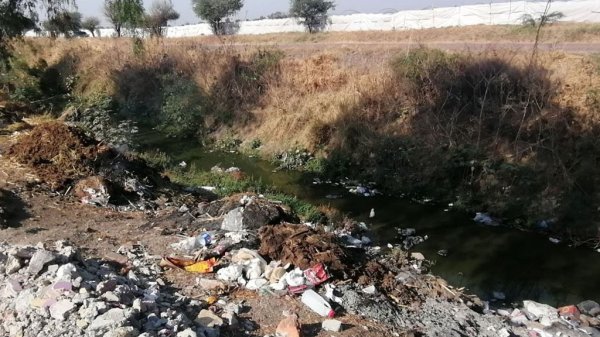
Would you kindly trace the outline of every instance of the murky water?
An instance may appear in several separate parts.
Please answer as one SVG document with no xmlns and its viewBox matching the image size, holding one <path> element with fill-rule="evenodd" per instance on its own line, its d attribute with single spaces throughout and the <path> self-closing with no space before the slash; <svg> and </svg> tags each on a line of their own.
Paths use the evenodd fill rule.
<svg viewBox="0 0 600 337">
<path fill-rule="evenodd" d="M 571 248 L 565 245 L 550 243 L 547 236 L 503 228 L 482 226 L 474 223 L 471 215 L 446 210 L 443 206 L 418 204 L 404 199 L 380 196 L 369 198 L 355 196 L 347 192 L 344 188 L 330 185 L 314 185 L 301 172 L 280 171 L 274 172 L 275 167 L 266 161 L 235 154 L 204 151 L 200 146 L 189 143 L 153 144 L 179 161 L 183 160 L 201 170 L 208 170 L 217 164 L 225 168 L 233 166 L 241 168 L 245 173 L 281 190 L 317 205 L 329 205 L 371 226 L 374 240 L 381 245 L 398 240 L 397 228 L 415 228 L 418 235 L 427 235 L 429 239 L 412 250 L 421 252 L 429 259 L 435 260 L 434 273 L 443 277 L 456 287 L 465 287 L 485 299 L 490 299 L 493 291 L 502 291 L 512 300 L 530 299 L 554 305 L 565 305 L 588 299 L 600 300 L 600 253 L 585 248 Z M 444 248 L 450 253 L 445 257 L 438 256 L 437 252 Z M 340 194 L 340 199 L 326 199 L 328 194 Z M 377 215 L 371 220 L 368 216 L 373 207 Z"/>
</svg>

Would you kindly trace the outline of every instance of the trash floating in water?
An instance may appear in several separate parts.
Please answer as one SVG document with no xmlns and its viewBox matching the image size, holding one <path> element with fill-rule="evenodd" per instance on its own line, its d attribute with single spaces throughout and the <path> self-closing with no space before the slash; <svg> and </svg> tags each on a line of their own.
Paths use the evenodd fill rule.
<svg viewBox="0 0 600 337">
<path fill-rule="evenodd" d="M 551 237 L 550 236 L 549 241 L 555 244 L 559 244 L 561 241 L 562 240 L 555 238 Z"/>
<path fill-rule="evenodd" d="M 449 253 L 448 250 L 444 249 L 440 250 L 438 250 L 437 254 L 440 256 L 444 257 L 448 256 Z"/>
<path fill-rule="evenodd" d="M 374 218 L 375 216 L 375 212 L 374 208 L 372 208 L 369 215 L 370 218 Z"/>
<path fill-rule="evenodd" d="M 497 226 L 500 224 L 495 220 L 488 214 L 486 213 L 477 212 L 473 220 L 478 223 L 490 226 Z"/>
</svg>

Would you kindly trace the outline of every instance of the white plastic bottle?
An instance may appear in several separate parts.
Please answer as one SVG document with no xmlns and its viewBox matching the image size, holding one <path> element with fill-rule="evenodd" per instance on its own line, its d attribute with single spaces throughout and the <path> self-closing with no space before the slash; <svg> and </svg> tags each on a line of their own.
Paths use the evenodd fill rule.
<svg viewBox="0 0 600 337">
<path fill-rule="evenodd" d="M 301 297 L 301 301 L 316 313 L 324 317 L 334 318 L 335 314 L 328 301 L 321 296 L 313 290 L 309 289 L 304 292 Z"/>
</svg>

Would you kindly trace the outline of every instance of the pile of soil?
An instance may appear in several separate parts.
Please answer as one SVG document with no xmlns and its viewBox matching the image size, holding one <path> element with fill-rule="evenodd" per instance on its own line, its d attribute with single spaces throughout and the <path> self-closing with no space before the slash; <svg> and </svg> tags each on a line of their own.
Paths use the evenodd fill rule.
<svg viewBox="0 0 600 337">
<path fill-rule="evenodd" d="M 269 225 L 263 226 L 259 231 L 260 243 L 259 253 L 263 256 L 267 256 L 272 259 L 290 263 L 302 269 L 306 269 L 311 267 L 318 263 L 323 263 L 333 272 L 337 274 L 345 274 L 351 270 L 353 266 L 353 260 L 352 255 L 338 244 L 335 235 L 314 230 L 304 225 L 290 224 L 281 224 L 279 225 Z"/>
<path fill-rule="evenodd" d="M 174 185 L 158 171 L 147 165 L 145 161 L 122 153 L 88 136 L 80 129 L 58 122 L 36 125 L 31 131 L 21 136 L 7 149 L 7 155 L 22 164 L 32 169 L 37 176 L 52 190 L 64 191 L 74 187 L 75 195 L 81 198 L 95 200 L 94 204 L 106 205 L 105 198 L 109 198 L 112 205 L 130 205 L 135 204 L 143 208 L 152 207 L 152 201 L 163 195 L 170 199 L 180 195 L 178 186 Z M 194 198 L 195 204 L 204 198 Z M 95 192 L 88 196 L 90 190 Z"/>
<path fill-rule="evenodd" d="M 54 122 L 38 125 L 28 133 L 20 137 L 17 142 L 8 149 L 7 155 L 21 163 L 33 169 L 40 179 L 46 183 L 53 189 L 59 189 L 74 180 L 91 175 L 99 165 L 109 160 L 113 155 L 109 147 L 99 145 L 95 140 L 88 137 L 79 130 L 61 123 Z"/>
</svg>

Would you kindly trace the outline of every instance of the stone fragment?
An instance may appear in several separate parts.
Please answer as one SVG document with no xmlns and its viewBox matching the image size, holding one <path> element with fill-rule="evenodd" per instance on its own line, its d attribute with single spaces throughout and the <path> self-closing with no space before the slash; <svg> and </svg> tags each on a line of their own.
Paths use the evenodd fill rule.
<svg viewBox="0 0 600 337">
<path fill-rule="evenodd" d="M 329 320 L 324 320 L 322 324 L 322 329 L 326 331 L 337 332 L 341 331 L 342 327 L 342 322 L 338 321 L 339 320 L 327 319 Z"/>
<path fill-rule="evenodd" d="M 70 281 L 75 278 L 77 277 L 77 268 L 72 263 L 68 263 L 59 267 L 56 273 L 55 280 L 60 281 Z"/>
<path fill-rule="evenodd" d="M 114 328 L 122 326 L 128 320 L 128 316 L 124 309 L 114 308 L 109 310 L 105 313 L 95 318 L 92 322 L 88 329 L 92 331 L 110 328 Z"/>
<path fill-rule="evenodd" d="M 209 310 L 202 310 L 200 312 L 195 320 L 196 323 L 202 326 L 212 328 L 216 326 L 222 326 L 224 322 L 223 321 L 222 319 Z"/>
<path fill-rule="evenodd" d="M 179 337 L 197 337 L 197 333 L 190 328 L 187 329 L 183 331 L 178 332 L 176 336 Z"/>
<path fill-rule="evenodd" d="M 136 337 L 140 335 L 139 331 L 135 328 L 131 326 L 127 326 L 123 327 L 119 327 L 110 331 L 102 336 L 105 337 Z"/>
<path fill-rule="evenodd" d="M 15 273 L 20 270 L 23 266 L 23 265 L 22 261 L 18 258 L 12 255 L 8 257 L 8 258 L 5 265 L 5 270 L 6 274 L 11 274 Z"/>
<path fill-rule="evenodd" d="M 418 252 L 414 252 L 412 253 L 411 254 L 411 258 L 418 261 L 422 261 L 426 259 L 425 258 L 423 254 Z"/>
<path fill-rule="evenodd" d="M 557 309 L 553 307 L 548 305 L 526 300 L 527 301 L 523 301 L 523 305 L 526 311 L 530 313 L 540 319 L 543 317 L 547 317 L 549 319 L 558 319 Z"/>
<path fill-rule="evenodd" d="M 99 294 L 103 294 L 106 292 L 110 291 L 114 291 L 117 285 L 117 281 L 112 279 L 110 280 L 99 282 L 96 288 L 96 292 Z"/>
<path fill-rule="evenodd" d="M 238 326 L 239 325 L 239 321 L 236 314 L 234 312 L 228 311 L 223 314 L 222 317 L 226 322 L 229 326 L 234 328 Z"/>
<path fill-rule="evenodd" d="M 1 294 L 0 293 L 0 297 L 5 297 L 7 298 L 14 297 L 18 296 L 19 292 L 23 290 L 23 289 L 18 281 L 14 279 L 8 279 L 5 284 L 5 286 Z"/>
<path fill-rule="evenodd" d="M 57 256 L 53 253 L 44 249 L 38 249 L 33 255 L 30 260 L 28 269 L 28 273 L 32 275 L 37 276 L 45 266 L 47 264 L 55 260 Z"/>
<path fill-rule="evenodd" d="M 590 300 L 586 300 L 578 304 L 577 307 L 581 313 L 591 316 L 596 316 L 600 314 L 600 304 L 594 301 Z"/>
<path fill-rule="evenodd" d="M 225 288 L 225 284 L 222 282 L 217 280 L 204 278 L 198 278 L 196 281 L 199 286 L 204 290 L 210 290 L 221 289 Z"/>
<path fill-rule="evenodd" d="M 51 317 L 56 318 L 54 319 L 65 320 L 69 315 L 69 314 L 75 311 L 75 306 L 71 301 L 67 300 L 61 300 L 51 305 L 49 309 Z"/>
</svg>

